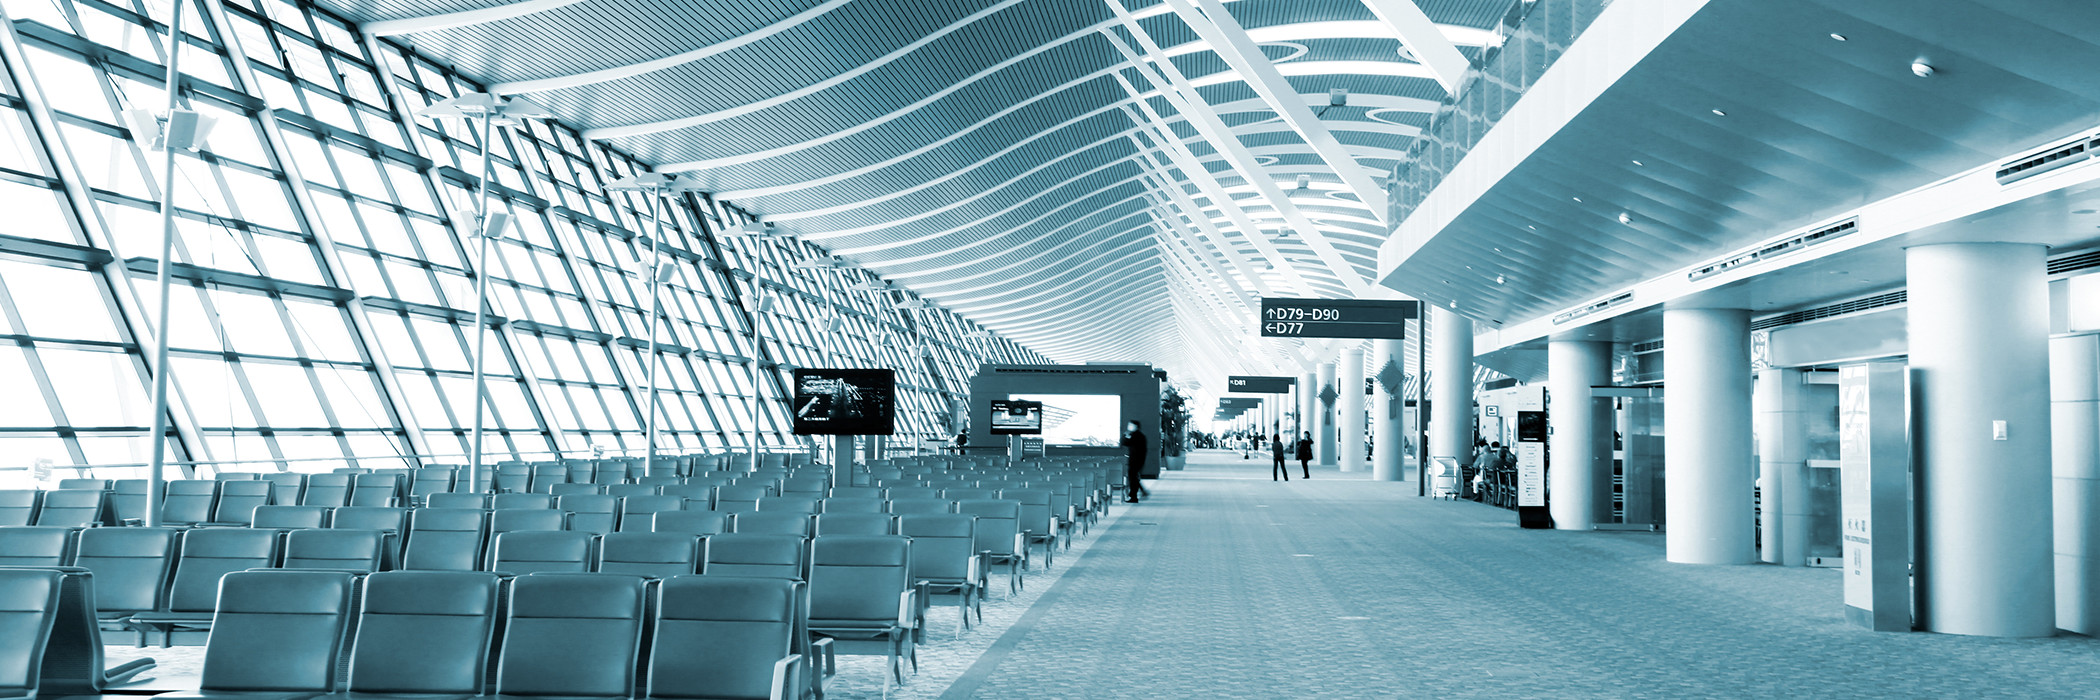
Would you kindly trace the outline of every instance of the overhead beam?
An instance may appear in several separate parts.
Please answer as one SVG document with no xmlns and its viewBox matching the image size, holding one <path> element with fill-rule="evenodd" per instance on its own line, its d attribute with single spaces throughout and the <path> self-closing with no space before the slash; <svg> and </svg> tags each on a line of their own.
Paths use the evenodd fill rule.
<svg viewBox="0 0 2100 700">
<path fill-rule="evenodd" d="M 1148 79 L 1162 86 L 1162 94 L 1175 96 L 1170 101 L 1192 118 L 1190 122 L 1216 149 L 1225 154 L 1233 167 L 1260 189 L 1264 197 L 1298 232 L 1315 254 L 1345 286 L 1352 296 L 1363 297 L 1371 287 L 1354 266 L 1341 256 L 1311 221 L 1293 205 L 1243 143 L 1229 134 L 1229 130 L 1177 67 L 1162 55 L 1158 46 L 1123 7 L 1120 0 L 1105 0 L 1124 22 L 1124 27 L 1154 60 L 1149 65 L 1111 32 L 1104 32 L 1110 43 Z M 1115 77 L 1127 89 L 1135 94 L 1135 90 L 1119 72 Z M 1160 121 L 1147 102 L 1139 103 L 1156 121 Z M 1249 239 L 1259 246 L 1268 246 L 1258 235 L 1250 235 Z M 1241 223 L 1249 231 L 1259 231 L 1251 222 Z M 1288 264 L 1281 256 L 1270 256 L 1273 261 Z M 1215 201 L 1228 198 L 1219 193 L 1211 195 Z M 1236 205 L 1225 207 L 1228 213 L 1239 210 Z"/>
<path fill-rule="evenodd" d="M 1322 120 L 1299 98 L 1299 94 L 1219 0 L 1194 0 L 1202 5 L 1201 11 L 1189 0 L 1165 0 L 1183 20 L 1212 46 L 1214 51 L 1245 78 L 1246 82 L 1329 166 L 1349 189 L 1372 210 L 1374 217 L 1384 224 L 1388 217 L 1385 190 L 1363 173 L 1352 154 L 1334 136 Z"/>
<path fill-rule="evenodd" d="M 1462 89 L 1465 72 L 1470 68 L 1470 62 L 1413 0 L 1363 0 L 1364 4 L 1399 36 L 1400 40 L 1432 74 L 1433 78 L 1455 99 Z"/>
<path fill-rule="evenodd" d="M 492 7 L 366 23 L 360 27 L 369 36 L 382 37 L 465 27 L 495 22 L 553 10 L 575 4 L 582 0 L 523 0 Z"/>
</svg>

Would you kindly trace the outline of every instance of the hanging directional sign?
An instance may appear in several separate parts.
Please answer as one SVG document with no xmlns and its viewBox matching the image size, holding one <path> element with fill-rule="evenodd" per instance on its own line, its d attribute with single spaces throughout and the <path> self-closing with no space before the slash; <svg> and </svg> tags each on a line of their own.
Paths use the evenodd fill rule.
<svg viewBox="0 0 2100 700">
<path fill-rule="evenodd" d="M 1295 379 L 1290 377 L 1260 376 L 1229 376 L 1226 391 L 1236 393 L 1259 393 L 1288 394 L 1295 383 Z"/>
<path fill-rule="evenodd" d="M 1303 299 L 1262 298 L 1261 337 L 1384 339 L 1404 339 L 1404 321 L 1418 317 L 1418 302 L 1409 300 Z"/>
</svg>

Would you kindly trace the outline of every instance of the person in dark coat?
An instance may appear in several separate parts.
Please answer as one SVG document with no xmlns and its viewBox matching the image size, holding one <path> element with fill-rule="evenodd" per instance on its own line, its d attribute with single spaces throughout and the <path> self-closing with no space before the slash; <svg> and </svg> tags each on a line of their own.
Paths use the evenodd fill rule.
<svg viewBox="0 0 2100 700">
<path fill-rule="evenodd" d="M 1286 457 L 1286 447 L 1281 438 L 1280 433 L 1271 435 L 1270 444 L 1273 459 L 1272 474 L 1272 481 L 1278 480 L 1276 476 L 1281 475 L 1281 480 L 1287 482 L 1289 478 Z"/>
<path fill-rule="evenodd" d="M 1148 443 L 1138 421 L 1133 420 L 1126 422 L 1126 432 L 1121 442 L 1128 454 L 1127 471 L 1126 502 L 1137 503 L 1143 497 L 1149 497 L 1149 491 L 1142 485 L 1142 477 Z"/>
<path fill-rule="evenodd" d="M 1310 479 L 1309 462 L 1313 457 L 1313 442 L 1309 432 L 1305 432 L 1301 438 L 1296 442 L 1295 451 L 1296 459 L 1300 460 L 1303 478 Z"/>
</svg>

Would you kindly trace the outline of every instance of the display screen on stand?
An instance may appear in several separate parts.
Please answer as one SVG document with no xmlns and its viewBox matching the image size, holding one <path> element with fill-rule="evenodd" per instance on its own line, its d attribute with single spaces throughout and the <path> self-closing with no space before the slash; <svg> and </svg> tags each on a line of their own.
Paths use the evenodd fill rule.
<svg viewBox="0 0 2100 700">
<path fill-rule="evenodd" d="M 794 371 L 794 409 L 793 432 L 797 435 L 892 435 L 895 431 L 895 373 L 888 369 L 843 369 L 799 368 Z"/>
<path fill-rule="evenodd" d="M 1030 401 L 994 399 L 990 403 L 990 414 L 988 424 L 992 435 L 1031 435 L 1040 434 L 1043 429 L 1043 406 L 1040 402 Z"/>
</svg>

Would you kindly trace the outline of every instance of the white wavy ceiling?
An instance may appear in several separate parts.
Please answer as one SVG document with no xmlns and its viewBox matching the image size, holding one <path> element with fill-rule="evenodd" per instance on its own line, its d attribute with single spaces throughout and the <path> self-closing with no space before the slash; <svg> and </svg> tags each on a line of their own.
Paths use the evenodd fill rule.
<svg viewBox="0 0 2100 700">
<path fill-rule="evenodd" d="M 1388 226 L 1350 183 L 1384 183 L 1445 94 L 1429 66 L 1414 61 L 1389 15 L 1400 0 L 1236 0 L 1224 6 L 1285 84 L 1244 75 L 1169 4 L 1216 7 L 1211 0 L 1118 3 L 1114 0 L 549 0 L 522 2 L 339 0 L 335 9 L 506 93 L 527 95 L 585 132 L 664 170 L 696 175 L 721 197 L 1058 361 L 1139 360 L 1194 374 L 1296 368 L 1297 347 L 1245 339 L 1253 295 L 1346 296 L 1363 289 Z M 1468 58 L 1497 39 L 1491 28 L 1513 0 L 1422 0 L 1419 9 Z M 1265 84 L 1273 97 L 1294 94 L 1361 170 L 1343 175 L 1256 88 Z M 1150 44 L 1170 59 L 1172 72 L 1127 61 Z M 1206 104 L 1177 104 L 1171 84 L 1180 77 Z M 1347 106 L 1327 107 L 1334 88 L 1349 90 Z M 1116 15 L 1125 6 L 1143 36 Z"/>
</svg>

